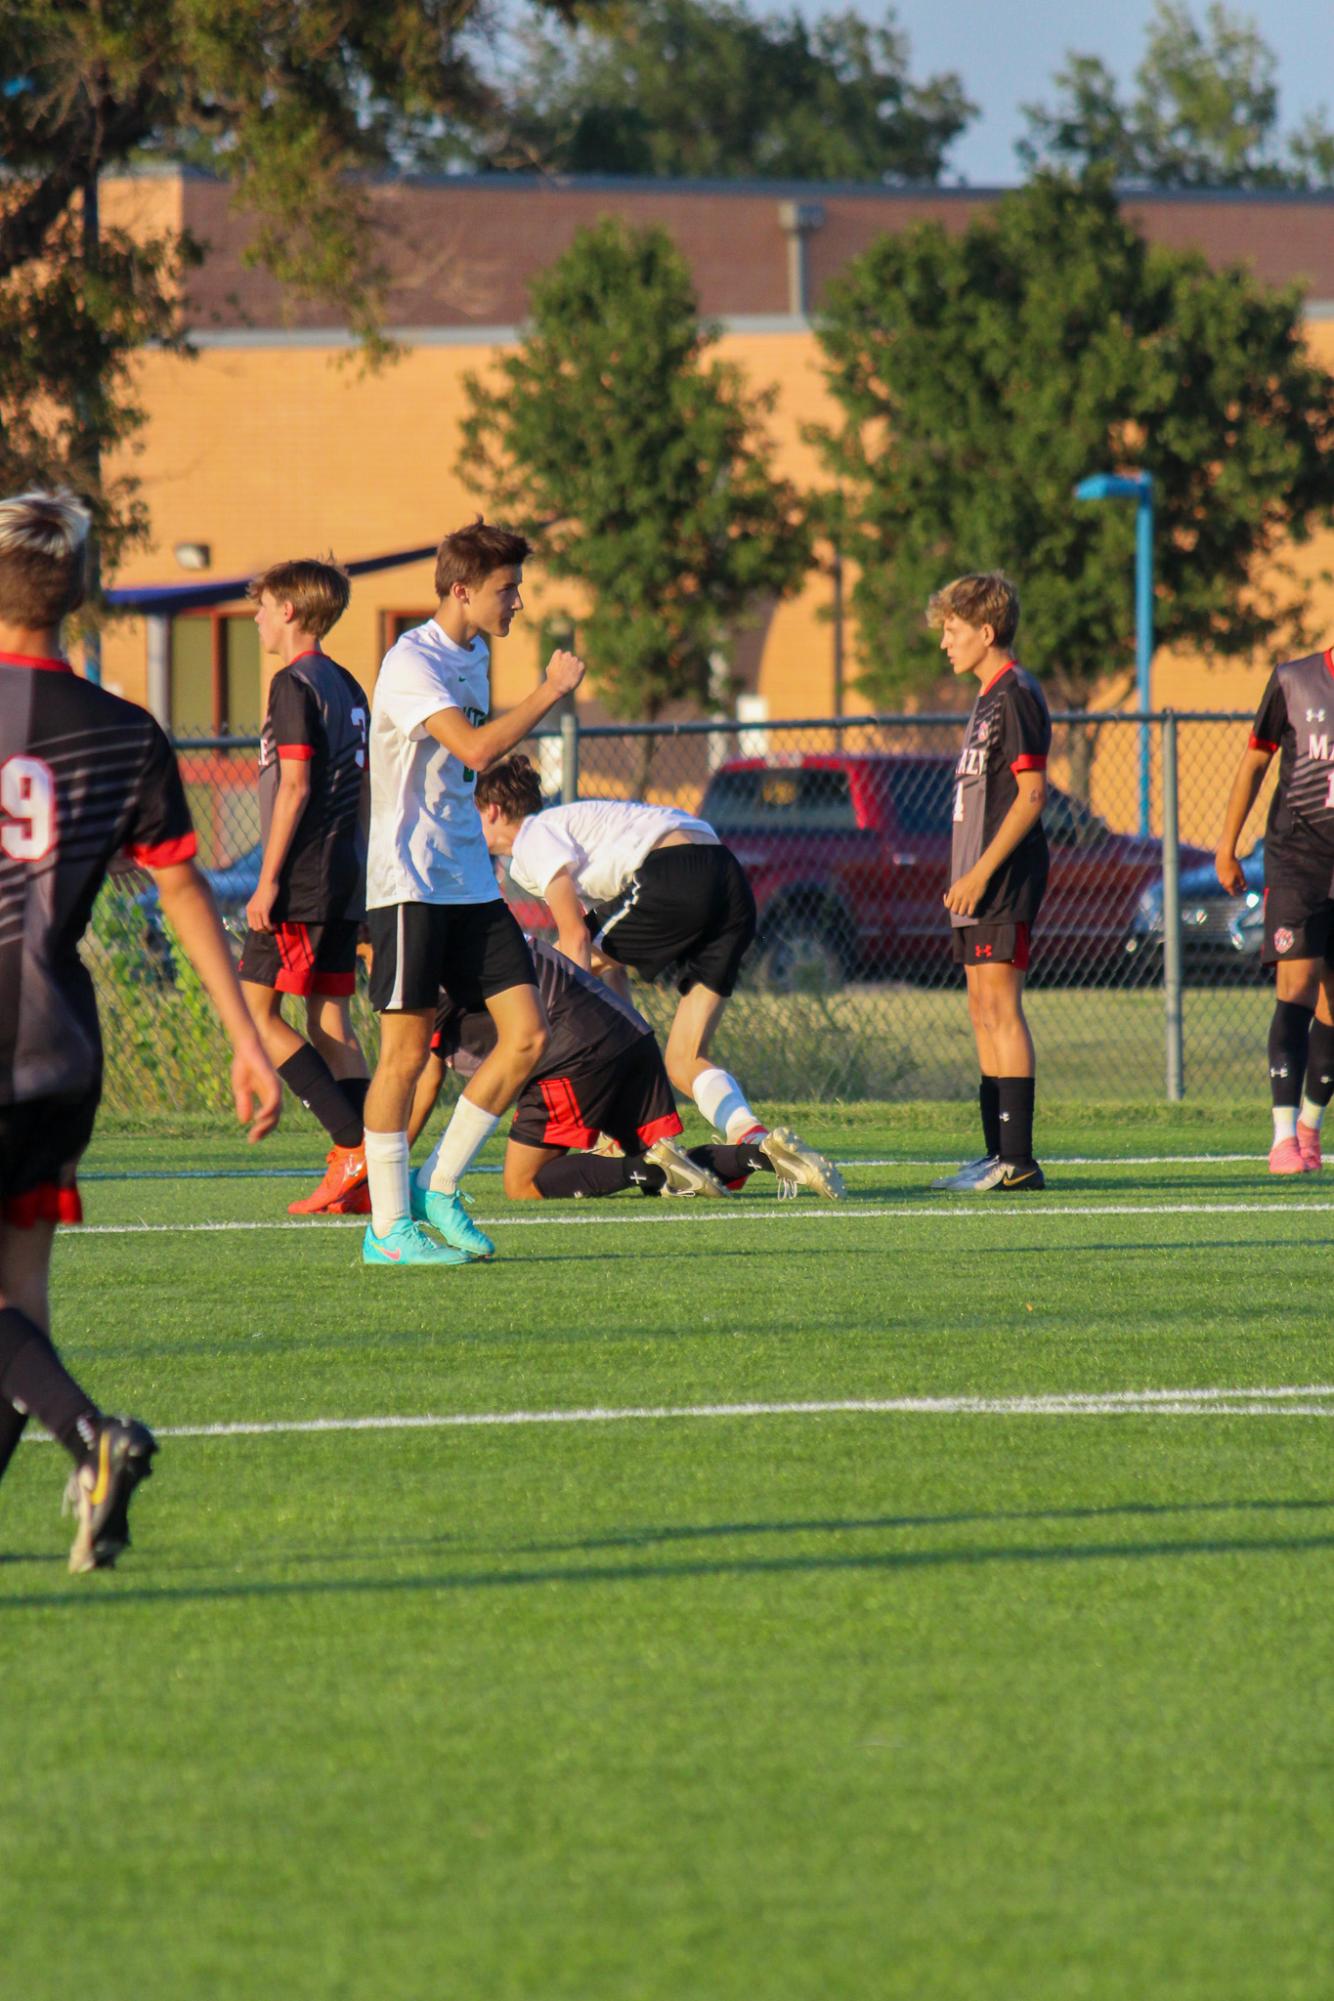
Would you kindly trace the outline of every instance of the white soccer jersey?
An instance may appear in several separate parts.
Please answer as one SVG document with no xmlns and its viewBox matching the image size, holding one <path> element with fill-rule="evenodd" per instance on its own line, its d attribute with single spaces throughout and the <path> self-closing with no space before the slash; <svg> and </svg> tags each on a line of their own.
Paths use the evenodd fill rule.
<svg viewBox="0 0 1334 2001">
<path fill-rule="evenodd" d="M 511 860 L 511 876 L 524 890 L 541 897 L 558 870 L 568 868 L 584 901 L 600 904 L 616 896 L 656 843 L 667 833 L 684 832 L 701 844 L 718 844 L 718 837 L 709 823 L 677 809 L 636 802 L 592 799 L 550 808 L 525 820 L 515 840 Z"/>
<path fill-rule="evenodd" d="M 368 846 L 367 907 L 373 909 L 413 902 L 442 905 L 478 904 L 496 901 L 500 894 L 474 801 L 475 773 L 438 743 L 424 727 L 428 718 L 446 708 L 458 709 L 475 725 L 485 722 L 489 709 L 489 648 L 480 635 L 466 648 L 455 644 L 433 620 L 404 633 L 384 657 L 372 700 L 370 735 L 371 814 Z"/>
</svg>

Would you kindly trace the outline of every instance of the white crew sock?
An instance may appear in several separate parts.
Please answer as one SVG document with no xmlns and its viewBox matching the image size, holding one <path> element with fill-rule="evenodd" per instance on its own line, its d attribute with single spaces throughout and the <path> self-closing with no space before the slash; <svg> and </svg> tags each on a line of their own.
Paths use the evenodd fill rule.
<svg viewBox="0 0 1334 2001">
<path fill-rule="evenodd" d="M 1320 1130 L 1327 1106 L 1314 1103 L 1304 1092 L 1300 1109 L 1300 1123 L 1309 1129 Z"/>
<path fill-rule="evenodd" d="M 1277 1144 L 1286 1139 L 1295 1139 L 1298 1116 L 1298 1108 L 1289 1106 L 1273 1106 L 1274 1143 Z"/>
<path fill-rule="evenodd" d="M 429 1158 L 417 1172 L 417 1184 L 420 1189 L 454 1195 L 458 1183 L 484 1143 L 499 1125 L 500 1117 L 477 1106 L 464 1095 L 459 1098 L 447 1127 Z"/>
<path fill-rule="evenodd" d="M 732 1145 L 757 1129 L 764 1131 L 763 1124 L 749 1106 L 737 1081 L 725 1070 L 715 1067 L 699 1073 L 693 1085 L 692 1096 L 703 1117 Z"/>
<path fill-rule="evenodd" d="M 383 1133 L 366 1129 L 364 1139 L 368 1180 L 372 1209 L 372 1228 L 376 1236 L 383 1237 L 398 1223 L 410 1219 L 409 1146 L 406 1132 Z"/>
</svg>

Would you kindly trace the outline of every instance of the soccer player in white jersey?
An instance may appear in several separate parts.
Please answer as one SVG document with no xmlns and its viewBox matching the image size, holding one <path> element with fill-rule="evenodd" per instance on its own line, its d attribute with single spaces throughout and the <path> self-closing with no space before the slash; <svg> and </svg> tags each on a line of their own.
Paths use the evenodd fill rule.
<svg viewBox="0 0 1334 2001">
<path fill-rule="evenodd" d="M 429 622 L 402 635 L 385 657 L 373 695 L 370 736 L 371 813 L 367 884 L 367 920 L 374 957 L 370 996 L 381 1022 L 381 1052 L 365 1103 L 365 1147 L 372 1213 L 362 1247 L 368 1265 L 453 1264 L 494 1255 L 494 1246 L 469 1218 L 458 1193 L 458 1182 L 545 1050 L 547 1030 L 528 947 L 498 888 L 473 795 L 477 773 L 514 748 L 583 677 L 584 663 L 569 651 L 554 651 L 540 685 L 512 710 L 490 720 L 489 640 L 506 636 L 521 605 L 522 566 L 530 547 L 522 536 L 479 520 L 443 538 L 436 559 L 437 612 Z M 409 1173 L 407 1124 L 413 1092 L 427 1057 L 441 987 L 460 1008 L 485 1006 L 497 1028 L 496 1046 L 468 1083 L 441 1140 L 414 1180 Z"/>
<path fill-rule="evenodd" d="M 752 1109 L 735 1077 L 712 1061 L 709 1049 L 756 928 L 756 903 L 743 869 L 709 824 L 678 809 L 622 800 L 580 800 L 543 810 L 539 778 L 529 759 L 521 755 L 504 759 L 481 776 L 476 795 L 487 845 L 493 855 L 508 856 L 514 883 L 546 901 L 558 928 L 558 949 L 588 971 L 629 966 L 649 981 L 675 966 L 681 997 L 664 1051 L 668 1077 L 730 1145 L 757 1144 L 783 1181 L 834 1199 L 845 1192 L 838 1170 L 788 1128 L 767 1129 Z"/>
</svg>

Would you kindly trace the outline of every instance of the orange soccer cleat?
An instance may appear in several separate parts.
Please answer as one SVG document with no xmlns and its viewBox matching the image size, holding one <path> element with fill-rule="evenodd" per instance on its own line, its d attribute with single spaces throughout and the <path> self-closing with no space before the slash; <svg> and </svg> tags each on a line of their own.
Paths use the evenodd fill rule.
<svg viewBox="0 0 1334 2001">
<path fill-rule="evenodd" d="M 307 1196 L 289 1204 L 289 1214 L 302 1215 L 324 1212 L 337 1213 L 362 1213 L 360 1206 L 353 1203 L 352 1199 L 366 1184 L 367 1168 L 364 1146 L 346 1147 L 333 1145 L 327 1157 L 325 1174 L 316 1188 Z"/>
</svg>

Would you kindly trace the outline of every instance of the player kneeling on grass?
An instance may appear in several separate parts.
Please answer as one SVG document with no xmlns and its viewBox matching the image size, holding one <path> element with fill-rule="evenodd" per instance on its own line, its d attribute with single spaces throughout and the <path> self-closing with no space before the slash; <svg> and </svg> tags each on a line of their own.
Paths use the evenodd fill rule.
<svg viewBox="0 0 1334 2001">
<path fill-rule="evenodd" d="M 557 924 L 559 949 L 585 969 L 604 970 L 614 979 L 627 966 L 648 981 L 677 966 L 680 1001 L 668 1038 L 664 1057 L 669 1078 L 730 1145 L 757 1144 L 782 1179 L 835 1199 L 845 1190 L 834 1166 L 787 1128 L 767 1129 L 751 1109 L 736 1079 L 711 1061 L 708 1051 L 756 929 L 755 899 L 739 862 L 707 823 L 678 809 L 618 800 L 583 800 L 543 810 L 540 782 L 531 761 L 521 754 L 494 764 L 478 781 L 476 796 L 489 851 L 509 858 L 512 879 L 520 888 L 545 899 Z"/>
<path fill-rule="evenodd" d="M 50 1338 L 48 1276 L 55 1226 L 82 1219 L 75 1171 L 93 1130 L 102 1081 L 102 1050 L 94 987 L 77 949 L 109 866 L 121 855 L 152 871 L 164 913 L 216 1007 L 234 1052 L 231 1075 L 238 1117 L 245 1121 L 259 1102 L 250 1138 L 262 1138 L 277 1122 L 282 1091 L 246 1012 L 217 910 L 194 861 L 195 839 L 175 757 L 159 725 L 142 709 L 77 676 L 59 652 L 61 623 L 84 599 L 88 517 L 70 496 L 30 493 L 0 502 L 0 1071 L 0 1476 L 12 1458 L 30 1414 L 37 1416 L 69 1453 L 75 1465 L 67 1491 L 79 1521 L 69 1563 L 74 1573 L 110 1567 L 129 1542 L 128 1509 L 136 1485 L 150 1472 L 157 1441 L 141 1421 L 106 1416 L 61 1364 Z"/>
<path fill-rule="evenodd" d="M 975 675 L 980 684 L 956 769 L 950 885 L 943 899 L 952 923 L 955 961 L 963 964 L 981 1074 L 979 1092 L 985 1155 L 932 1187 L 959 1191 L 1008 1193 L 1041 1190 L 1045 1179 L 1033 1155 L 1035 1052 L 1022 1005 L 1031 936 L 1048 877 L 1048 850 L 1042 822 L 1051 727 L 1046 701 L 1036 681 L 1016 664 L 1010 651 L 1019 620 L 1019 594 L 1000 572 L 961 577 L 932 596 L 927 613 L 956 676 Z"/>
<path fill-rule="evenodd" d="M 271 676 L 258 766 L 263 853 L 260 880 L 245 910 L 248 928 L 240 968 L 243 993 L 267 1054 L 285 1083 L 323 1125 L 331 1143 L 324 1177 L 312 1193 L 288 1205 L 291 1214 L 358 1211 L 366 1207 L 363 1116 L 369 1074 L 350 1019 L 359 925 L 364 914 L 365 848 L 361 807 L 366 778 L 368 699 L 355 679 L 322 651 L 321 643 L 350 600 L 347 574 L 331 562 L 295 561 L 274 565 L 248 585 L 263 653 L 278 664 Z M 283 995 L 305 997 L 307 1040 L 282 1018 Z"/>
<path fill-rule="evenodd" d="M 649 1023 L 626 1001 L 543 940 L 530 941 L 550 1033 L 548 1048 L 518 1097 L 504 1160 L 504 1193 L 513 1200 L 606 1197 L 634 1187 L 646 1194 L 722 1197 L 756 1172 L 773 1172 L 773 1164 L 755 1143 L 681 1149 L 674 1143 L 683 1130 L 663 1061 Z M 423 1130 L 448 1066 L 465 1079 L 474 1073 L 494 1045 L 495 1031 L 484 1009 L 459 1009 L 442 996 L 430 1059 L 417 1088 L 408 1127 L 412 1140 Z M 570 1150 L 591 1148 L 600 1133 L 611 1136 L 624 1151 L 617 1158 Z"/>
<path fill-rule="evenodd" d="M 1249 741 L 1237 768 L 1216 853 L 1217 876 L 1228 891 L 1239 895 L 1245 884 L 1236 851 L 1242 830 L 1276 750 L 1281 756 L 1265 834 L 1263 963 L 1276 969 L 1276 1001 L 1268 1041 L 1273 1124 L 1269 1171 L 1277 1176 L 1320 1171 L 1322 1164 L 1321 1126 L 1334 1089 L 1334 732 L 1326 718 L 1334 716 L 1334 652 L 1334 648 L 1276 666 L 1264 691 Z"/>
</svg>

